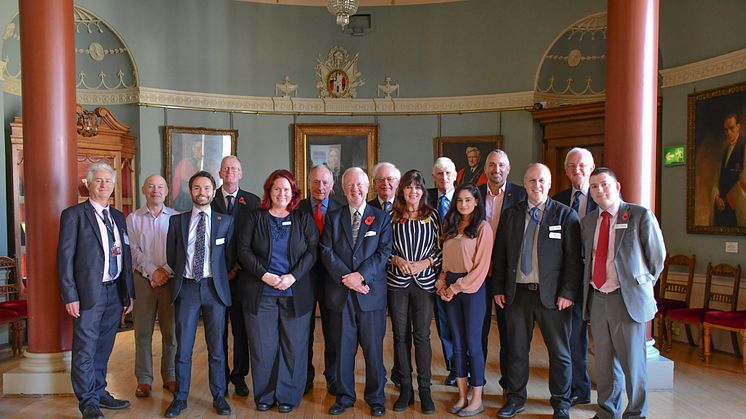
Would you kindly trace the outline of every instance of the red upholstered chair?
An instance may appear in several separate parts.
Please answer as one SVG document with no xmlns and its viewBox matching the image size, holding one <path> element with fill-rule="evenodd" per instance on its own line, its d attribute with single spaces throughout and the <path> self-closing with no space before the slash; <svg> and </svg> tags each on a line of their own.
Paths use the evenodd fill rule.
<svg viewBox="0 0 746 419">
<path fill-rule="evenodd" d="M 19 326 L 22 327 L 22 323 L 19 315 L 15 311 L 3 309 L 0 309 L 0 325 L 4 324 L 8 324 L 10 327 L 10 342 L 13 356 L 17 355 L 20 352 L 17 352 L 17 344 L 19 337 Z"/>
<path fill-rule="evenodd" d="M 662 350 L 666 347 L 666 333 L 665 320 L 668 310 L 685 308 L 689 307 L 690 300 L 692 289 L 692 285 L 696 263 L 696 255 L 689 257 L 685 255 L 668 255 L 658 283 L 660 292 L 656 296 L 656 300 L 658 311 L 656 315 L 657 319 L 658 333 L 658 344 Z M 674 272 L 687 273 L 687 280 L 685 284 L 675 283 L 671 283 L 668 278 L 669 272 Z M 689 325 L 686 325 L 686 332 L 691 346 L 694 345 L 693 339 Z"/>
<path fill-rule="evenodd" d="M 740 335 L 742 348 L 741 355 L 743 358 L 743 365 L 744 373 L 746 373 L 746 311 L 729 312 L 717 311 L 706 312 L 704 319 L 704 349 L 705 361 L 709 364 L 710 358 L 711 336 L 711 328 L 722 329 L 733 333 L 737 331 Z M 738 355 L 739 350 L 735 339 L 733 340 L 734 352 Z"/>
<path fill-rule="evenodd" d="M 726 307 L 725 311 L 735 311 L 736 307 L 738 289 L 740 281 L 741 268 L 739 264 L 737 267 L 725 264 L 720 264 L 713 267 L 712 263 L 708 263 L 706 276 L 704 308 L 686 308 L 669 310 L 666 315 L 667 339 L 668 348 L 670 349 L 672 342 L 673 321 L 677 321 L 685 324 L 696 325 L 699 332 L 698 347 L 700 356 L 704 361 L 704 355 L 703 351 L 704 343 L 704 327 L 703 325 L 705 313 L 714 310 L 718 309 L 712 306 L 716 304 Z M 713 284 L 713 277 L 717 277 L 723 283 Z M 728 292 L 718 292 L 714 291 L 714 287 L 728 290 Z"/>
<path fill-rule="evenodd" d="M 14 355 L 21 353 L 24 334 L 24 324 L 28 315 L 27 300 L 21 299 L 22 295 L 20 281 L 16 274 L 16 264 L 13 259 L 5 256 L 0 256 L 0 270 L 8 270 L 8 285 L 0 285 L 0 310 L 5 310 L 14 312 L 17 318 L 11 323 L 11 342 Z"/>
</svg>

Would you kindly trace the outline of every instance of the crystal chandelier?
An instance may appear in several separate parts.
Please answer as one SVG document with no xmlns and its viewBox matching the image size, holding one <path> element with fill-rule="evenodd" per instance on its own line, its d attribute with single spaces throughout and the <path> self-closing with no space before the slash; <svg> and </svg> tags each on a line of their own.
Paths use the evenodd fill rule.
<svg viewBox="0 0 746 419">
<path fill-rule="evenodd" d="M 331 14 L 336 16 L 336 23 L 344 29 L 349 23 L 349 17 L 357 12 L 358 6 L 358 0 L 327 0 L 327 9 Z"/>
</svg>

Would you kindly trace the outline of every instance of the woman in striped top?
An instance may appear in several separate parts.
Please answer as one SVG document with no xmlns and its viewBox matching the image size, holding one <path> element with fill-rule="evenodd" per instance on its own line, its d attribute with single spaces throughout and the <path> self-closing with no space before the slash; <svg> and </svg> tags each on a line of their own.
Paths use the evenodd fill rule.
<svg viewBox="0 0 746 419">
<path fill-rule="evenodd" d="M 430 327 L 433 314 L 435 298 L 435 282 L 441 266 L 441 251 L 439 239 L 440 222 L 436 212 L 427 202 L 427 191 L 422 174 L 415 170 L 410 170 L 403 175 L 397 190 L 392 212 L 393 233 L 392 237 L 393 245 L 392 256 L 387 266 L 388 304 L 392 322 L 394 345 L 394 353 L 399 367 L 400 385 L 400 395 L 394 406 L 394 411 L 402 411 L 414 403 L 414 399 L 409 352 L 406 343 L 406 334 L 411 328 L 415 349 L 415 357 L 417 368 L 419 393 L 423 413 L 434 413 L 435 409 L 430 390 L 431 382 L 431 360 Z"/>
</svg>

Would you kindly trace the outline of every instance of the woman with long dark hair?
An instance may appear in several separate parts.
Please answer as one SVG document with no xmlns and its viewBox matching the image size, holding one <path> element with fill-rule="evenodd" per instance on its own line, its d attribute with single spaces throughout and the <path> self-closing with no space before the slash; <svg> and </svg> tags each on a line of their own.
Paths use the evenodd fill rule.
<svg viewBox="0 0 746 419">
<path fill-rule="evenodd" d="M 447 302 L 446 310 L 453 339 L 453 361 L 456 372 L 459 397 L 456 403 L 450 409 L 451 413 L 464 417 L 476 415 L 484 411 L 482 403 L 482 394 L 485 372 L 485 363 L 481 342 L 482 327 L 486 310 L 485 279 L 489 269 L 493 243 L 493 237 L 490 225 L 485 219 L 480 191 L 472 184 L 462 184 L 454 192 L 455 203 L 450 206 L 443 227 L 443 271 L 440 275 L 436 284 L 440 298 Z M 467 400 L 468 384 L 472 385 L 472 400 Z"/>
<path fill-rule="evenodd" d="M 414 402 L 409 349 L 406 344 L 406 335 L 411 329 L 415 350 L 415 360 L 417 365 L 418 389 L 420 397 L 422 412 L 427 414 L 434 413 L 435 406 L 431 396 L 431 368 L 432 354 L 430 340 L 430 327 L 434 311 L 435 294 L 435 284 L 442 260 L 439 238 L 440 228 L 440 221 L 435 210 L 427 203 L 427 191 L 422 174 L 416 170 L 410 170 L 401 178 L 392 210 L 392 256 L 387 267 L 388 304 L 392 322 L 394 346 L 394 354 L 399 368 L 400 386 L 400 395 L 393 408 L 394 411 L 403 411 Z"/>
<path fill-rule="evenodd" d="M 264 195 L 259 209 L 248 216 L 238 237 L 238 258 L 243 269 L 248 272 L 248 279 L 236 284 L 238 297 L 242 299 L 246 329 L 250 344 L 251 370 L 255 402 L 259 411 L 266 411 L 276 404 L 280 413 L 288 413 L 299 404 L 305 388 L 309 334 L 308 326 L 314 305 L 313 291 L 309 273 L 316 259 L 318 238 L 318 230 L 310 214 L 295 210 L 301 198 L 294 176 L 288 170 L 275 170 L 264 183 Z"/>
</svg>

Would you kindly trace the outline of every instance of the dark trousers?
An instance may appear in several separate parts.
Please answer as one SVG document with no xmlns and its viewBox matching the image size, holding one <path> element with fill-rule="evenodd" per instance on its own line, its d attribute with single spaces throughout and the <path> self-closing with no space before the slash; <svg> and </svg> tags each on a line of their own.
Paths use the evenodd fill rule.
<svg viewBox="0 0 746 419">
<path fill-rule="evenodd" d="M 359 344 L 362 349 L 365 361 L 366 380 L 364 394 L 364 400 L 370 405 L 385 403 L 384 387 L 386 382 L 386 373 L 383 361 L 383 342 L 386 325 L 386 310 L 361 311 L 356 295 L 352 291 L 341 311 L 332 311 L 331 322 L 335 331 L 335 346 L 337 350 L 337 377 L 336 381 L 337 389 L 336 402 L 350 408 L 355 402 L 355 358 Z"/>
<path fill-rule="evenodd" d="M 232 304 L 226 311 L 223 339 L 224 357 L 226 361 L 225 365 L 226 383 L 233 382 L 234 384 L 245 382 L 245 378 L 249 371 L 249 346 L 243 314 L 243 307 L 239 300 L 234 294 L 232 300 Z M 233 336 L 233 370 L 230 369 L 228 351 L 228 327 L 230 319 L 230 329 Z"/>
<path fill-rule="evenodd" d="M 508 336 L 506 327 L 505 310 L 494 303 L 494 296 L 487 293 L 486 309 L 484 325 L 482 335 L 482 348 L 486 363 L 488 352 L 488 339 L 491 327 L 493 308 L 496 316 L 500 344 L 499 353 L 500 376 L 499 383 L 503 389 L 507 388 L 507 371 L 509 362 L 508 347 Z"/>
<path fill-rule="evenodd" d="M 255 402 L 273 405 L 277 403 L 298 406 L 303 395 L 307 376 L 307 360 L 309 337 L 308 322 L 311 312 L 299 316 L 295 315 L 292 297 L 261 296 L 256 314 L 244 311 L 247 334 L 250 338 L 251 368 Z"/>
<path fill-rule="evenodd" d="M 572 307 L 570 341 L 570 348 L 572 367 L 571 397 L 576 397 L 581 400 L 590 400 L 591 392 L 591 386 L 590 377 L 587 369 L 588 357 L 588 331 L 587 322 L 582 318 L 583 296 L 583 288 L 579 287 L 578 294 Z"/>
<path fill-rule="evenodd" d="M 455 369 L 453 365 L 453 337 L 452 337 L 446 312 L 446 304 L 441 298 L 436 298 L 435 303 L 435 308 L 434 312 L 436 324 L 436 328 L 441 342 L 443 355 L 446 365 L 446 369 L 450 372 L 455 372 Z"/>
<path fill-rule="evenodd" d="M 73 340 L 71 374 L 72 386 L 78 400 L 81 412 L 88 406 L 98 406 L 100 397 L 106 394 L 106 377 L 108 361 L 113 348 L 117 329 L 122 312 L 122 302 L 115 282 L 110 284 L 101 286 L 101 291 L 95 305 L 88 309 L 81 309 L 79 318 L 73 318 Z"/>
<path fill-rule="evenodd" d="M 402 388 L 412 388 L 411 365 L 411 339 L 408 343 L 408 336 L 413 338 L 415 349 L 415 360 L 417 364 L 418 384 L 419 389 L 429 388 L 431 384 L 431 375 L 432 351 L 430 341 L 430 326 L 432 321 L 435 297 L 433 293 L 426 291 L 412 283 L 407 288 L 388 288 L 388 307 L 392 322 L 394 349 L 395 367 L 399 376 Z"/>
<path fill-rule="evenodd" d="M 570 409 L 571 361 L 569 347 L 569 340 L 571 317 L 571 309 L 559 310 L 555 308 L 551 309 L 545 307 L 541 304 L 539 291 L 531 291 L 518 284 L 514 301 L 506 307 L 507 332 L 510 337 L 509 345 L 508 388 L 508 399 L 520 405 L 524 405 L 527 397 L 527 385 L 529 377 L 529 356 L 530 346 L 533 334 L 534 322 L 538 324 L 548 351 L 549 359 L 549 388 L 551 395 L 550 403 L 554 409 Z"/>
<path fill-rule="evenodd" d="M 324 375 L 327 383 L 334 383 L 336 379 L 336 355 L 333 336 L 334 332 L 330 324 L 330 317 L 331 315 L 323 295 L 319 291 L 317 298 L 321 322 L 324 347 Z M 316 324 L 315 309 L 313 309 L 309 318 L 310 330 L 308 346 L 308 357 L 306 387 L 312 385 L 315 375 L 315 369 L 313 365 L 313 349 L 314 335 Z"/>
<path fill-rule="evenodd" d="M 469 382 L 471 386 L 482 386 L 485 382 L 485 358 L 482 352 L 482 333 L 486 307 L 484 303 L 486 291 L 484 283 L 476 292 L 471 294 L 463 293 L 456 294 L 450 302 L 446 303 L 446 307 L 451 334 L 453 338 L 453 354 L 452 363 L 456 376 L 460 378 L 469 376 Z"/>
<path fill-rule="evenodd" d="M 190 280 L 184 280 L 178 296 L 175 301 L 177 349 L 176 360 L 176 391 L 173 399 L 186 401 L 189 393 L 191 376 L 192 355 L 200 313 L 203 317 L 205 337 L 208 351 L 209 385 L 212 398 L 223 397 L 226 386 L 225 366 L 226 360 L 224 356 L 223 339 L 226 311 L 226 307 L 222 302 L 216 292 L 212 278 L 206 278 L 198 282 Z"/>
</svg>

